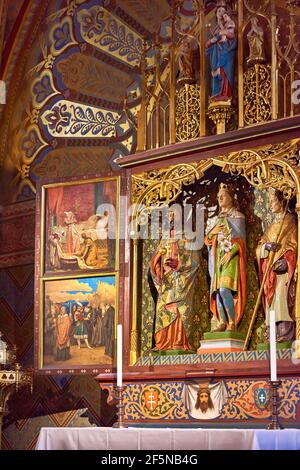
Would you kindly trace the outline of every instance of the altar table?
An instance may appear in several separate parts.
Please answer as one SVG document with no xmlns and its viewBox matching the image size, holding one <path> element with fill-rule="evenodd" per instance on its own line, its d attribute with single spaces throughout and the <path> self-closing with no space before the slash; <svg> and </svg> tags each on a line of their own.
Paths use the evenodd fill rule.
<svg viewBox="0 0 300 470">
<path fill-rule="evenodd" d="M 221 429 L 193 428 L 132 428 L 122 429 L 99 427 L 90 427 L 88 428 L 41 428 L 36 448 L 38 450 L 298 450 L 300 450 L 300 429 L 289 429 L 274 431 L 259 429 Z"/>
</svg>

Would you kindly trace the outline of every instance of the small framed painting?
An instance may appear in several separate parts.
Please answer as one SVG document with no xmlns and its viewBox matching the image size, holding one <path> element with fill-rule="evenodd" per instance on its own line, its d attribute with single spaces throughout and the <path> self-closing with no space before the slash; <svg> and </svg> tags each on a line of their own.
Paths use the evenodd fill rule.
<svg viewBox="0 0 300 470">
<path fill-rule="evenodd" d="M 119 177 L 112 177 L 93 180 L 71 181 L 59 183 L 46 184 L 41 187 L 41 216 L 40 233 L 41 247 L 40 270 L 45 275 L 68 275 L 72 273 L 99 271 L 116 271 L 118 251 L 117 229 L 119 192 Z"/>
<path fill-rule="evenodd" d="M 41 280 L 40 311 L 41 312 L 39 325 L 40 337 L 40 343 L 38 349 L 38 363 L 40 369 L 59 369 L 90 368 L 102 366 L 112 366 L 114 362 L 115 350 L 117 300 L 117 276 L 109 274 L 94 276 L 86 276 L 61 279 L 54 278 Z"/>
</svg>

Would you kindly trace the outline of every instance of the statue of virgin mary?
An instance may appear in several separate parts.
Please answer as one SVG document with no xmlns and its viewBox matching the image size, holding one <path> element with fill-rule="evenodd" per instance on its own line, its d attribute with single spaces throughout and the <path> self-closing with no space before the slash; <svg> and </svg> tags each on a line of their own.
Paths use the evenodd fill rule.
<svg viewBox="0 0 300 470">
<path fill-rule="evenodd" d="M 206 45 L 206 53 L 210 60 L 211 73 L 212 81 L 210 102 L 223 101 L 227 102 L 231 100 L 233 94 L 237 43 L 235 32 L 235 23 L 231 18 L 226 8 L 226 2 L 223 0 L 219 0 L 216 12 L 217 25 L 212 32 L 212 36 L 208 41 Z"/>
</svg>

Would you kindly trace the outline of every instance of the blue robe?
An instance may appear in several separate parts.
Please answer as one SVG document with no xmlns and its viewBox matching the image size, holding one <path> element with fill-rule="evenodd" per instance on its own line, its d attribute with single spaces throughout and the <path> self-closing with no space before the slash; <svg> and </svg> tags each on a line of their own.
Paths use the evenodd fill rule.
<svg viewBox="0 0 300 470">
<path fill-rule="evenodd" d="M 225 42 L 218 42 L 221 37 L 219 33 L 215 36 L 219 37 L 217 42 L 211 45 L 206 49 L 206 53 L 210 60 L 211 70 L 214 73 L 218 68 L 222 69 L 230 86 L 231 91 L 230 95 L 226 90 L 224 94 L 224 85 L 226 89 L 226 84 L 224 84 L 224 78 L 219 74 L 215 76 L 212 76 L 212 89 L 211 98 L 216 97 L 220 95 L 225 95 L 228 99 L 231 97 L 234 86 L 235 67 L 237 46 L 237 39 L 229 39 Z"/>
</svg>

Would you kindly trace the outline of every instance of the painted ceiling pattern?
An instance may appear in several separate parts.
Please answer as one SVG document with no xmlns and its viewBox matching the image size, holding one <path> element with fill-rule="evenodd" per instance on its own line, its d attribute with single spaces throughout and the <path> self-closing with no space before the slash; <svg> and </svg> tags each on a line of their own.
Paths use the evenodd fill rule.
<svg viewBox="0 0 300 470">
<path fill-rule="evenodd" d="M 157 37 L 162 45 L 162 55 L 167 57 L 171 38 L 171 12 L 173 0 L 31 0 L 13 45 L 7 74 L 9 103 L 1 110 L 3 119 L 0 144 L 0 161 L 8 171 L 12 181 L 13 201 L 34 196 L 36 182 L 41 178 L 74 175 L 99 173 L 115 166 L 115 159 L 136 152 L 136 120 L 141 101 L 141 76 L 140 63 L 143 51 L 144 40 L 154 42 Z M 180 12 L 182 25 L 188 27 L 193 16 L 193 0 L 186 0 Z M 209 19 L 217 0 L 205 0 Z M 148 56 L 147 61 L 149 66 L 155 57 Z"/>
<path fill-rule="evenodd" d="M 135 152 L 136 138 L 135 117 L 140 105 L 140 74 L 139 70 L 144 38 L 154 37 L 161 29 L 162 22 L 170 18 L 170 6 L 168 0 L 130 0 L 125 2 L 120 0 L 52 0 L 48 6 L 28 56 L 7 132 L 5 154 L 6 166 L 14 169 L 15 200 L 34 195 L 36 181 L 42 177 L 67 176 L 71 161 L 74 155 L 77 168 L 81 168 L 86 174 L 114 167 L 115 158 Z M 124 110 L 124 97 L 129 97 L 126 114 Z"/>
</svg>

